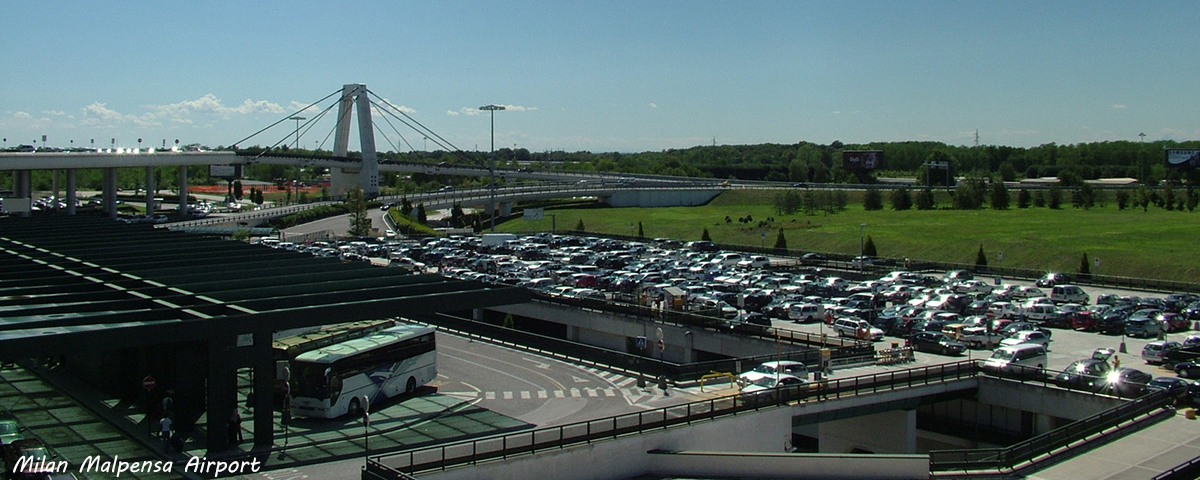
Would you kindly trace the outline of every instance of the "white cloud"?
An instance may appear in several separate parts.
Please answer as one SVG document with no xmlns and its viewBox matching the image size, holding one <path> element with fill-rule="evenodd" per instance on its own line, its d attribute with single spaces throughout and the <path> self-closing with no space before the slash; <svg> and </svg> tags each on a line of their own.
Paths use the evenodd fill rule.
<svg viewBox="0 0 1200 480">
<path fill-rule="evenodd" d="M 506 110 L 517 111 L 535 111 L 539 109 L 536 107 L 529 107 L 513 105 L 504 105 Z"/>
<path fill-rule="evenodd" d="M 13 118 L 21 119 L 25 119 L 32 118 L 32 117 L 29 113 L 21 111 L 20 111 L 13 113 Z"/>
<path fill-rule="evenodd" d="M 61 116 L 65 115 L 65 112 L 61 111 L 51 110 L 45 110 L 40 113 L 42 113 L 48 115 Z"/>
<path fill-rule="evenodd" d="M 451 116 L 455 116 L 459 115 L 459 112 L 452 110 L 447 110 L 446 114 Z"/>
<path fill-rule="evenodd" d="M 1127 108 L 1126 105 L 1122 104 L 1113 104 L 1112 107 L 1114 109 L 1122 110 Z"/>
<path fill-rule="evenodd" d="M 138 126 L 162 126 L 161 122 L 157 122 L 157 116 L 151 113 L 148 113 L 140 117 L 132 114 L 122 114 L 114 110 L 107 108 L 106 104 L 97 102 L 83 108 L 83 124 L 89 126 L 113 126 L 117 124 L 127 123 L 131 123 Z"/>
<path fill-rule="evenodd" d="M 478 115 L 482 112 L 476 108 L 466 107 L 461 107 L 458 112 L 454 113 L 454 115 L 460 114 L 464 114 L 468 116 L 474 116 Z"/>
<path fill-rule="evenodd" d="M 213 94 L 207 94 L 195 100 L 187 100 L 172 104 L 147 107 L 152 110 L 171 117 L 181 117 L 196 113 L 213 113 L 226 116 L 262 113 L 281 114 L 286 112 L 282 106 L 265 100 L 244 100 L 239 106 L 227 106 Z"/>
<path fill-rule="evenodd" d="M 656 103 L 651 102 L 649 105 L 652 108 L 658 108 L 658 107 Z"/>
</svg>

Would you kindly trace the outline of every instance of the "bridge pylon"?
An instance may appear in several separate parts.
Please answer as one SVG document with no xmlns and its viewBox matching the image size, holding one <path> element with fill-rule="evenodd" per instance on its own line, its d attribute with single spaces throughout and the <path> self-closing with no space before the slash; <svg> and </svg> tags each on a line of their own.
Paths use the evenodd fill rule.
<svg viewBox="0 0 1200 480">
<path fill-rule="evenodd" d="M 365 84 L 348 84 L 343 86 L 343 93 L 339 106 L 334 143 L 334 156 L 347 157 L 350 128 L 350 111 L 356 108 L 362 158 L 361 167 L 357 169 L 335 167 L 331 169 L 331 195 L 338 196 L 344 195 L 356 185 L 361 187 L 366 197 L 371 198 L 379 194 L 379 175 L 368 91 Z"/>
</svg>

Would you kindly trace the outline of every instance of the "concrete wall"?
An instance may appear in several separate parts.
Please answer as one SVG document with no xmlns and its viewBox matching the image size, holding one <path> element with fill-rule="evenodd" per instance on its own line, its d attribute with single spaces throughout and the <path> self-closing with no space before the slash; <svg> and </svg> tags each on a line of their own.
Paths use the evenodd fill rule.
<svg viewBox="0 0 1200 480">
<path fill-rule="evenodd" d="M 1079 420 L 1114 407 L 1127 401 L 1118 398 L 1055 388 L 1047 388 L 1037 384 L 1024 384 L 985 377 L 979 377 L 979 403 L 1002 406 L 1020 411 L 1032 412 L 1037 414 L 1074 420 Z"/>
<path fill-rule="evenodd" d="M 664 334 L 665 350 L 662 354 L 666 360 L 674 362 L 687 362 L 693 360 L 690 350 L 694 349 L 732 357 L 742 357 L 777 353 L 776 342 L 736 334 L 698 328 L 691 328 L 659 323 L 651 319 L 600 311 L 582 309 L 564 305 L 541 302 L 528 303 L 492 308 L 496 311 L 567 325 L 570 340 L 619 351 L 626 351 L 626 338 L 647 337 L 649 345 L 654 342 L 656 329 L 661 328 Z M 796 347 L 784 343 L 781 348 L 785 352 L 796 351 Z M 652 351 L 656 359 L 659 352 Z M 747 370 L 755 365 L 747 365 Z"/>
<path fill-rule="evenodd" d="M 632 435 L 559 450 L 552 450 L 441 472 L 420 473 L 416 476 L 422 480 L 519 479 L 552 478 L 556 480 L 591 480 L 624 479 L 658 471 L 657 463 L 664 456 L 648 454 L 653 450 L 696 451 L 727 451 L 769 453 L 783 453 L 791 438 L 791 410 L 782 408 L 765 410 L 716 420 L 697 423 L 684 427 L 652 431 L 642 435 Z"/>
<path fill-rule="evenodd" d="M 612 207 L 653 207 L 676 206 L 696 206 L 705 204 L 722 192 L 719 190 L 703 189 L 701 190 L 671 190 L 615 191 L 604 200 Z"/>
<path fill-rule="evenodd" d="M 653 474 L 669 477 L 690 476 L 701 478 L 777 478 L 864 479 L 906 479 L 929 478 L 929 455 L 907 455 L 857 454 L 843 455 L 821 454 L 763 454 L 696 452 L 675 452 L 653 455 Z"/>
<path fill-rule="evenodd" d="M 916 452 L 916 410 L 896 410 L 840 420 L 824 422 L 819 425 L 819 446 L 821 453 L 849 453 L 856 449 L 865 450 L 869 452 L 911 454 Z"/>
</svg>

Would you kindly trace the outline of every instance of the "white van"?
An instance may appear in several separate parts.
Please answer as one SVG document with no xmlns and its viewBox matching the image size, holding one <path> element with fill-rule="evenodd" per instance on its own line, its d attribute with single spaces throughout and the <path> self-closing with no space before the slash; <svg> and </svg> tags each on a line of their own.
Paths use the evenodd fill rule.
<svg viewBox="0 0 1200 480">
<path fill-rule="evenodd" d="M 1090 296 L 1078 286 L 1072 285 L 1057 285 L 1052 288 L 1050 299 L 1055 303 L 1077 303 L 1083 305 L 1087 305 L 1090 301 Z"/>
<path fill-rule="evenodd" d="M 1043 372 L 1048 362 L 1045 348 L 1039 344 L 1019 344 L 996 349 L 991 357 L 984 362 L 983 368 L 991 371 L 1003 373 L 1026 373 L 1031 374 Z"/>
</svg>

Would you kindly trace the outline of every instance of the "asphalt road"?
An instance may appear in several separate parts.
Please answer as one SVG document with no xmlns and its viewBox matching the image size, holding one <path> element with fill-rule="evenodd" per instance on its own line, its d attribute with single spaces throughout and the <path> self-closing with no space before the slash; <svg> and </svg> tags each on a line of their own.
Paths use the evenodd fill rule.
<svg viewBox="0 0 1200 480">
<path fill-rule="evenodd" d="M 723 389 L 710 387 L 704 395 L 694 388 L 661 390 L 651 382 L 644 388 L 637 387 L 637 378 L 589 367 L 572 364 L 522 351 L 438 332 L 438 377 L 431 385 L 437 387 L 439 394 L 452 396 L 474 402 L 481 407 L 540 426 L 556 425 L 662 407 L 706 398 Z"/>
</svg>

